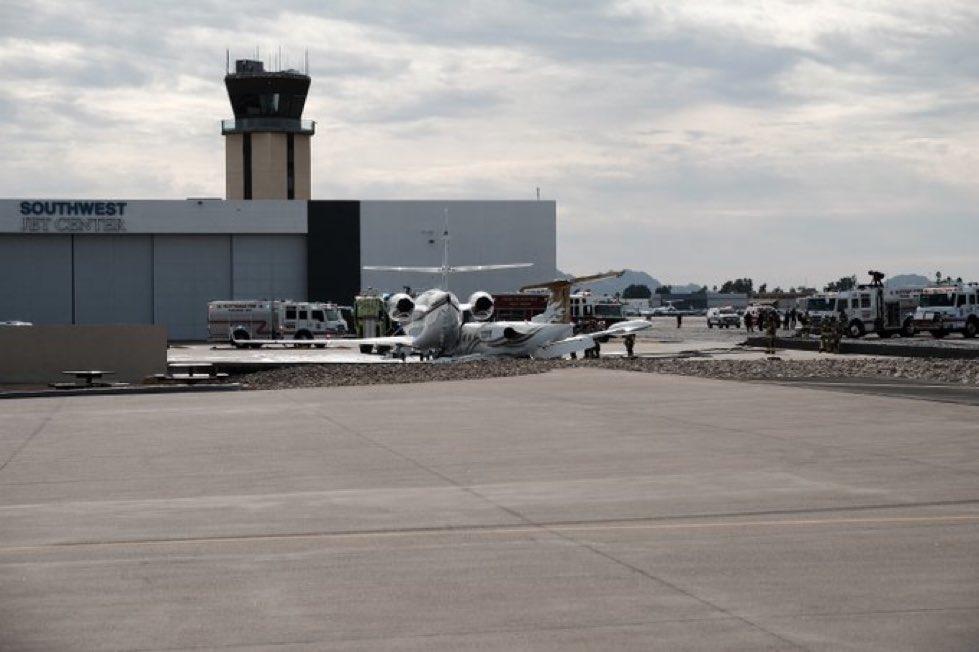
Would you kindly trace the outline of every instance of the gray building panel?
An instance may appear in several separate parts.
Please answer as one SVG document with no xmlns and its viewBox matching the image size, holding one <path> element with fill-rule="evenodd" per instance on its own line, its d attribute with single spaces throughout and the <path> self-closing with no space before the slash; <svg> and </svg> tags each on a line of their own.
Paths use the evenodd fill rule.
<svg viewBox="0 0 979 652">
<path fill-rule="evenodd" d="M 74 241 L 74 259 L 75 321 L 79 324 L 153 324 L 153 257 L 151 236 L 128 236 L 90 235 L 83 237 L 76 237 Z"/>
<path fill-rule="evenodd" d="M 283 299 L 306 300 L 306 245 L 304 236 L 280 235 L 259 236 L 253 235 L 233 235 L 232 239 L 233 289 L 233 299 Z"/>
<path fill-rule="evenodd" d="M 527 283 L 551 279 L 556 275 L 556 205 L 550 201 L 356 201 L 334 202 L 182 200 L 0 200 L 0 320 L 28 320 L 39 324 L 154 323 L 165 325 L 172 340 L 205 339 L 207 302 L 218 299 L 279 297 L 306 300 L 314 290 L 325 299 L 347 299 L 351 292 L 371 286 L 384 290 L 399 290 L 404 284 L 420 290 L 441 284 L 440 275 L 361 271 L 361 265 L 439 266 L 442 261 L 441 235 L 448 220 L 451 237 L 450 264 L 463 265 L 531 262 L 531 268 L 454 275 L 448 288 L 464 299 L 475 290 L 511 291 Z"/>
<path fill-rule="evenodd" d="M 477 290 L 495 292 L 516 290 L 522 285 L 555 278 L 556 272 L 556 204 L 552 201 L 362 201 L 361 206 L 362 265 L 436 266 L 442 263 L 442 243 L 439 239 L 445 227 L 447 215 L 450 237 L 450 265 L 469 265 L 531 262 L 533 266 L 529 268 L 458 274 L 449 279 L 450 289 L 462 298 Z M 361 278 L 362 285 L 390 291 L 409 285 L 420 291 L 440 284 L 440 276 L 432 274 L 364 271 Z"/>
<path fill-rule="evenodd" d="M 202 340 L 207 338 L 207 304 L 211 301 L 231 298 L 231 236 L 185 236 L 155 236 L 154 241 L 154 290 L 156 323 L 166 326 L 170 340 Z"/>
<path fill-rule="evenodd" d="M 72 255 L 71 236 L 57 235 L 36 236 L 11 234 L 0 234 L 0 321 L 15 320 L 28 321 L 38 324 L 72 324 Z"/>
</svg>

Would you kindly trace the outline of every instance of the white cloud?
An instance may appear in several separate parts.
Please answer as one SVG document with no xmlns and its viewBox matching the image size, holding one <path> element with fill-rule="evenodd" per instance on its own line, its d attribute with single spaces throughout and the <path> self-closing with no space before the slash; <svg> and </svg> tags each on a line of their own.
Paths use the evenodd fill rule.
<svg viewBox="0 0 979 652">
<path fill-rule="evenodd" d="M 658 2 L 406 4 L 285 2 L 197 3 L 138 4 L 122 2 L 6 2 L 0 9 L 0 152 L 0 195 L 171 197 L 223 194 L 223 147 L 217 121 L 230 113 L 222 84 L 225 46 L 238 56 L 282 48 L 296 66 L 308 47 L 314 80 L 305 116 L 319 121 L 314 146 L 314 194 L 323 198 L 533 197 L 536 185 L 559 203 L 559 265 L 577 272 L 621 266 L 645 269 L 665 280 L 714 283 L 743 274 L 781 285 L 816 283 L 876 265 L 897 272 L 947 268 L 955 274 L 979 279 L 976 170 L 979 166 L 979 49 L 975 46 L 979 9 L 973 2 L 733 2 Z"/>
</svg>

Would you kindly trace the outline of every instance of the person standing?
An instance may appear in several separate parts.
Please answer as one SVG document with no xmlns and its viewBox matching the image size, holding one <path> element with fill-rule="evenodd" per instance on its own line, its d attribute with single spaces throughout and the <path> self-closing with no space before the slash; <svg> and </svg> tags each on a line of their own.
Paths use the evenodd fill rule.
<svg viewBox="0 0 979 652">
<path fill-rule="evenodd" d="M 841 309 L 834 336 L 834 353 L 840 354 L 841 341 L 847 332 L 848 324 L 846 314 Z"/>
<path fill-rule="evenodd" d="M 627 357 L 631 359 L 635 357 L 634 354 L 635 334 L 628 334 L 623 337 L 624 342 L 627 354 Z"/>
<path fill-rule="evenodd" d="M 825 317 L 821 319 L 820 328 L 820 352 L 824 352 L 829 353 L 831 350 L 832 342 L 832 334 L 836 331 L 835 322 L 835 316 L 830 317 Z"/>
<path fill-rule="evenodd" d="M 747 332 L 753 332 L 754 321 L 752 313 L 746 311 L 744 315 L 744 324 Z"/>
<path fill-rule="evenodd" d="M 682 317 L 683 317 L 682 313 L 678 312 L 677 312 L 676 316 L 677 326 L 678 330 L 682 325 Z"/>
<path fill-rule="evenodd" d="M 766 331 L 767 339 L 766 354 L 771 355 L 775 355 L 776 347 L 777 331 L 781 320 L 777 311 L 773 310 L 768 314 Z"/>
</svg>

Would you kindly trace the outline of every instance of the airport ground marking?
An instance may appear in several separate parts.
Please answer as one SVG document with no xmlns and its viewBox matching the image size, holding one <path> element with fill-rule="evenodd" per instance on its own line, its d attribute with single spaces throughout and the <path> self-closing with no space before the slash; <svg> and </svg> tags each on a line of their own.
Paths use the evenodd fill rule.
<svg viewBox="0 0 979 652">
<path fill-rule="evenodd" d="M 631 530 L 653 530 L 668 531 L 745 528 L 756 527 L 801 527 L 810 526 L 942 523 L 952 525 L 979 523 L 979 514 L 965 515 L 960 514 L 913 517 L 891 517 L 835 519 L 731 521 L 699 523 L 665 523 L 575 524 L 539 524 L 492 526 L 467 526 L 400 530 L 352 532 L 322 532 L 271 534 L 165 539 L 63 542 L 28 546 L 0 547 L 0 553 L 53 551 L 86 548 L 197 545 L 220 543 L 243 543 L 256 542 L 361 539 L 371 539 L 471 535 L 595 532 Z"/>
</svg>

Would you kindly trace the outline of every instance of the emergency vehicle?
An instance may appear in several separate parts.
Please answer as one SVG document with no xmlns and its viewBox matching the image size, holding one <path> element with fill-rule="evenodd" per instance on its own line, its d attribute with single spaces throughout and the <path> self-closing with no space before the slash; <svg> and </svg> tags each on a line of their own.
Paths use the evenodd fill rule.
<svg viewBox="0 0 979 652">
<path fill-rule="evenodd" d="M 859 338 L 868 333 L 877 333 L 880 338 L 888 338 L 896 334 L 911 338 L 915 333 L 914 316 L 921 290 L 917 288 L 886 288 L 883 283 L 884 274 L 871 270 L 872 283 L 859 285 L 849 290 L 814 295 L 807 300 L 807 309 L 813 326 L 818 327 L 825 318 L 845 319 L 848 337 Z"/>
<path fill-rule="evenodd" d="M 818 327 L 823 320 L 833 317 L 836 313 L 836 292 L 825 292 L 815 294 L 806 298 L 805 301 L 804 311 L 809 319 L 811 326 Z"/>
<path fill-rule="evenodd" d="M 591 332 L 599 329 L 599 322 L 604 322 L 606 327 L 618 322 L 625 321 L 626 317 L 623 312 L 624 304 L 615 298 L 607 297 L 594 297 L 590 291 L 571 294 L 570 301 L 570 307 L 571 319 L 578 332 Z"/>
<path fill-rule="evenodd" d="M 241 301 L 213 301 L 208 304 L 208 342 L 232 342 L 241 349 L 247 346 L 259 348 L 261 344 L 247 344 L 242 341 L 252 339 L 281 339 L 304 340 L 324 339 L 347 334 L 347 325 L 336 305 L 328 303 L 300 302 L 288 300 L 245 300 Z"/>
<path fill-rule="evenodd" d="M 914 322 L 917 329 L 930 332 L 933 337 L 941 338 L 953 332 L 961 332 L 965 338 L 974 338 L 979 330 L 979 283 L 969 283 L 925 288 L 921 291 L 919 306 L 914 315 Z"/>
</svg>

